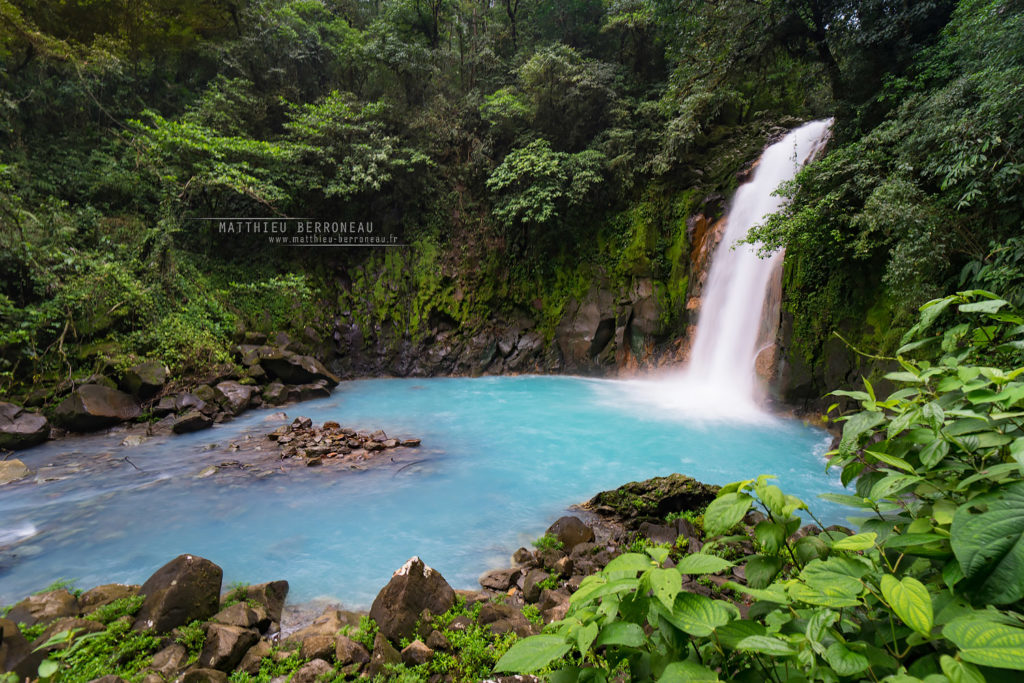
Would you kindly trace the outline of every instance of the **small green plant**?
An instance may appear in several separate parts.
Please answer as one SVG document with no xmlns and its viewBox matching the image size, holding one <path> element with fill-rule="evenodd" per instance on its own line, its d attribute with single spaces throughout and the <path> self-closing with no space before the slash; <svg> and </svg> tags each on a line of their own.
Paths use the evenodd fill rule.
<svg viewBox="0 0 1024 683">
<path fill-rule="evenodd" d="M 197 660 L 205 643 L 205 632 L 201 621 L 195 620 L 186 625 L 179 628 L 177 637 L 175 642 L 185 647 L 189 654 L 188 662 L 192 663 Z"/>
<path fill-rule="evenodd" d="M 367 615 L 361 615 L 358 627 L 344 626 L 341 630 L 341 634 L 344 635 L 361 644 L 369 650 L 372 651 L 374 639 L 378 630 L 377 623 Z"/>
<path fill-rule="evenodd" d="M 84 592 L 80 589 L 76 588 L 74 579 L 58 579 L 45 588 L 34 593 L 33 595 L 39 595 L 63 589 L 78 597 Z"/>
<path fill-rule="evenodd" d="M 537 584 L 537 585 L 541 590 L 548 589 L 554 590 L 558 585 L 558 575 L 554 573 L 550 573 L 548 577 Z"/>
<path fill-rule="evenodd" d="M 30 626 L 24 623 L 18 623 L 18 628 L 21 633 L 30 643 L 40 637 L 47 628 L 48 624 L 40 622 Z"/>
<path fill-rule="evenodd" d="M 96 621 L 104 624 L 108 624 L 124 616 L 134 616 L 140 609 L 146 597 L 140 595 L 136 595 L 119 599 L 98 608 L 84 618 Z"/>
<path fill-rule="evenodd" d="M 230 683 L 268 683 L 272 680 L 282 678 L 290 678 L 292 674 L 304 665 L 308 661 L 301 657 L 298 650 L 291 652 L 285 657 L 278 659 L 280 652 L 278 648 L 273 648 L 271 654 L 261 659 L 259 671 L 254 676 L 241 671 L 233 671 L 228 679 Z"/>
<path fill-rule="evenodd" d="M 564 544 L 554 535 L 547 533 L 535 540 L 532 544 L 537 550 L 561 550 L 564 548 Z"/>
<path fill-rule="evenodd" d="M 543 626 L 543 618 L 541 614 L 540 609 L 536 604 L 526 604 L 520 609 L 525 618 L 533 624 L 537 626 Z"/>
<path fill-rule="evenodd" d="M 670 523 L 680 519 L 688 520 L 696 529 L 701 530 L 703 527 L 703 510 L 698 511 L 694 510 L 683 510 L 668 513 L 665 518 L 666 523 Z"/>
</svg>

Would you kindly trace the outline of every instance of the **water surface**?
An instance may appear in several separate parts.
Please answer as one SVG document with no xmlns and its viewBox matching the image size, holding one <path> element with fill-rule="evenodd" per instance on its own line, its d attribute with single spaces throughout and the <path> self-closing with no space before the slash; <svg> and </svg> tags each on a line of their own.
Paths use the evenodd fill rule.
<svg viewBox="0 0 1024 683">
<path fill-rule="evenodd" d="M 301 415 L 363 430 L 384 429 L 389 435 L 423 439 L 413 463 L 354 473 L 324 468 L 300 468 L 272 477 L 195 477 L 207 465 L 242 457 L 226 449 L 246 435 L 270 432 L 269 410 L 252 411 L 232 422 L 190 435 L 151 439 L 134 448 L 121 447 L 119 436 L 91 436 L 48 443 L 20 456 L 38 475 L 0 490 L 0 550 L 0 604 L 8 604 L 59 579 L 74 579 L 82 589 L 108 582 L 138 583 L 178 553 L 204 555 L 225 568 L 225 583 L 287 579 L 291 584 L 290 602 L 330 596 L 352 607 L 367 606 L 395 569 L 414 553 L 439 570 L 457 588 L 472 588 L 483 569 L 508 565 L 510 553 L 538 536 L 571 505 L 626 482 L 677 472 L 717 485 L 763 473 L 777 474 L 784 490 L 812 501 L 817 493 L 841 489 L 837 479 L 823 473 L 827 434 L 796 422 L 772 417 L 746 422 L 699 419 L 674 410 L 654 410 L 635 383 L 567 377 L 514 377 L 364 380 L 342 383 L 330 398 L 284 407 L 290 418 Z M 843 511 L 816 501 L 814 509 L 829 522 L 840 522 Z"/>
</svg>

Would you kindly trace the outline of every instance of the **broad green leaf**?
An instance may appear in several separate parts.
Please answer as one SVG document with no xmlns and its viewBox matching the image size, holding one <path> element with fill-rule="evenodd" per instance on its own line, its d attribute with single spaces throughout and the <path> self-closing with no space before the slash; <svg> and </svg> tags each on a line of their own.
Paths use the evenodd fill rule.
<svg viewBox="0 0 1024 683">
<path fill-rule="evenodd" d="M 744 651 L 755 652 L 777 657 L 784 657 L 790 655 L 796 654 L 796 650 L 788 642 L 778 638 L 770 636 L 753 635 L 745 638 L 738 643 L 736 649 L 740 651 Z"/>
<path fill-rule="evenodd" d="M 714 574 L 725 570 L 734 566 L 734 563 L 716 556 L 700 553 L 683 556 L 677 564 L 675 569 L 684 574 Z"/>
<path fill-rule="evenodd" d="M 749 494 L 734 492 L 721 495 L 711 502 L 703 516 L 705 531 L 710 535 L 718 535 L 726 533 L 740 522 L 749 510 L 754 500 Z"/>
<path fill-rule="evenodd" d="M 582 653 L 587 653 L 598 634 L 600 628 L 597 623 L 591 622 L 583 626 L 576 631 L 576 641 L 578 650 Z"/>
<path fill-rule="evenodd" d="M 692 593 L 682 592 L 677 597 L 671 612 L 663 611 L 662 616 L 676 627 L 693 636 L 700 637 L 707 637 L 718 627 L 730 622 L 730 614 L 723 605 L 704 596 Z"/>
<path fill-rule="evenodd" d="M 640 647 L 644 644 L 646 637 L 642 628 L 637 624 L 629 622 L 618 621 L 607 624 L 602 630 L 593 645 L 597 647 L 613 645 L 617 646 Z"/>
<path fill-rule="evenodd" d="M 526 673 L 540 669 L 565 655 L 571 647 L 562 636 L 555 635 L 536 635 L 517 641 L 499 660 L 495 666 L 495 672 Z"/>
<path fill-rule="evenodd" d="M 877 537 L 877 533 L 859 533 L 839 540 L 832 544 L 832 549 L 842 551 L 860 551 L 869 549 L 873 547 Z"/>
<path fill-rule="evenodd" d="M 988 299 L 990 300 L 980 301 L 959 305 L 958 310 L 962 313 L 995 313 L 1008 304 L 1007 301 L 1000 299 Z"/>
<path fill-rule="evenodd" d="M 943 672 L 951 683 L 985 683 L 985 678 L 977 668 L 969 663 L 959 661 L 947 655 L 942 655 L 940 659 L 940 665 Z"/>
<path fill-rule="evenodd" d="M 913 468 L 904 460 L 888 454 L 870 450 L 865 450 L 866 453 L 884 464 L 891 466 L 909 473 L 913 473 Z"/>
<path fill-rule="evenodd" d="M 828 609 L 814 611 L 816 612 L 808 619 L 805 634 L 809 640 L 819 642 L 823 639 L 829 627 L 838 620 L 838 614 Z"/>
<path fill-rule="evenodd" d="M 943 628 L 942 634 L 959 648 L 961 658 L 978 665 L 1009 669 L 1024 670 L 1024 630 L 1006 625 L 971 617 L 963 617 L 952 621 Z"/>
<path fill-rule="evenodd" d="M 934 615 L 931 598 L 925 586 L 915 578 L 907 576 L 900 579 L 888 574 L 882 576 L 880 585 L 883 596 L 895 613 L 905 624 L 926 637 L 930 635 L 933 624 Z"/>
<path fill-rule="evenodd" d="M 652 567 L 652 560 L 646 554 L 634 553 L 625 553 L 614 558 L 606 566 L 602 573 L 607 576 L 633 576 Z"/>
<path fill-rule="evenodd" d="M 45 659 L 39 664 L 37 672 L 39 677 L 46 679 L 53 677 L 60 670 L 60 664 L 58 661 L 51 659 Z"/>
<path fill-rule="evenodd" d="M 923 479 L 919 476 L 904 474 L 890 474 L 875 483 L 870 492 L 869 497 L 877 501 L 889 498 L 919 483 Z"/>
<path fill-rule="evenodd" d="M 858 447 L 860 437 L 885 421 L 884 413 L 877 411 L 865 411 L 854 414 L 850 419 L 845 421 L 839 448 L 840 453 L 844 455 L 851 455 Z"/>
<path fill-rule="evenodd" d="M 846 494 L 825 493 L 818 496 L 820 498 L 827 501 L 858 508 L 868 509 L 872 509 L 871 501 L 862 497 Z"/>
<path fill-rule="evenodd" d="M 757 635 L 766 635 L 766 629 L 762 624 L 749 620 L 735 620 L 718 628 L 715 633 L 716 639 L 724 647 L 728 649 L 735 649 L 738 643 L 748 636 Z"/>
<path fill-rule="evenodd" d="M 782 568 L 782 562 L 780 558 L 773 556 L 756 555 L 749 558 L 745 566 L 745 573 L 748 585 L 752 588 L 763 588 L 767 587 Z"/>
<path fill-rule="evenodd" d="M 569 598 L 572 605 L 581 605 L 605 596 L 621 592 L 636 590 L 639 584 L 638 578 L 622 578 L 617 580 L 595 582 L 579 589 Z"/>
<path fill-rule="evenodd" d="M 660 547 L 650 547 L 645 549 L 646 554 L 652 558 L 658 565 L 663 565 L 670 552 L 668 548 Z"/>
<path fill-rule="evenodd" d="M 924 446 L 920 451 L 919 456 L 923 465 L 929 468 L 933 467 L 943 460 L 949 452 L 949 442 L 940 437 L 936 437 L 935 439 Z"/>
<path fill-rule="evenodd" d="M 1024 482 L 1018 482 L 998 491 L 982 495 L 963 505 L 956 511 L 951 528 L 952 548 L 964 574 L 966 587 L 977 600 L 998 605 L 1012 603 L 1024 597 Z"/>
<path fill-rule="evenodd" d="M 698 682 L 707 681 L 719 681 L 718 675 L 703 666 L 692 662 L 682 661 L 684 662 L 672 662 L 667 666 L 661 676 L 657 679 L 657 683 L 686 683 L 690 681 Z"/>
<path fill-rule="evenodd" d="M 827 558 L 830 552 L 829 547 L 819 536 L 809 535 L 797 540 L 793 547 L 793 551 L 797 558 L 800 564 L 806 564 L 816 559 L 822 559 Z"/>
<path fill-rule="evenodd" d="M 834 642 L 826 649 L 824 657 L 826 661 L 836 674 L 844 677 L 854 676 L 867 669 L 869 665 L 868 659 L 862 654 L 852 651 L 840 642 Z"/>
<path fill-rule="evenodd" d="M 779 584 L 772 584 L 764 589 L 759 589 L 737 583 L 731 581 L 727 581 L 724 586 L 734 591 L 746 594 L 759 601 L 776 603 L 782 605 L 789 604 L 790 599 L 784 588 Z"/>
<path fill-rule="evenodd" d="M 655 597 L 668 609 L 672 609 L 676 597 L 682 589 L 682 579 L 679 569 L 652 568 L 644 575 L 641 585 L 652 591 Z"/>
<path fill-rule="evenodd" d="M 860 600 L 855 597 L 851 597 L 850 594 L 833 586 L 819 588 L 797 582 L 788 586 L 787 591 L 792 600 L 813 605 L 835 608 L 853 607 L 860 604 Z"/>
</svg>

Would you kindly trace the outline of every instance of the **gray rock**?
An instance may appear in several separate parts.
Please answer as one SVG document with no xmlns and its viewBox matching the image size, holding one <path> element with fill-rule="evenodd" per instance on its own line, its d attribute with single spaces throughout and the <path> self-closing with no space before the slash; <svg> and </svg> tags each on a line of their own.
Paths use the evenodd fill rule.
<svg viewBox="0 0 1024 683">
<path fill-rule="evenodd" d="M 142 585 L 139 592 L 145 599 L 133 626 L 136 630 L 153 629 L 158 633 L 164 633 L 195 620 L 205 620 L 217 613 L 219 606 L 219 596 L 223 573 L 220 567 L 206 559 L 191 555 L 181 555 L 163 566 Z"/>
<path fill-rule="evenodd" d="M 198 660 L 199 666 L 225 671 L 231 671 L 239 664 L 245 654 L 259 639 L 258 634 L 253 630 L 240 627 L 211 623 L 206 626 L 206 637 L 204 646 Z"/>
<path fill-rule="evenodd" d="M 261 353 L 260 363 L 264 370 L 271 376 L 287 384 L 306 384 L 324 380 L 330 388 L 336 386 L 340 380 L 316 359 L 310 356 L 305 356 L 278 349 L 274 349 Z"/>
<path fill-rule="evenodd" d="M 272 405 L 280 405 L 286 402 L 289 396 L 289 391 L 285 385 L 280 382 L 275 381 L 265 387 L 262 393 L 262 397 L 265 403 Z"/>
<path fill-rule="evenodd" d="M 243 628 L 255 628 L 264 623 L 269 623 L 269 619 L 265 609 L 261 607 L 254 609 L 243 603 L 237 603 L 229 607 L 223 609 L 213 616 L 211 620 L 221 624 L 235 626 Z"/>
<path fill-rule="evenodd" d="M 425 565 L 419 557 L 413 557 L 394 573 L 388 584 L 379 592 L 372 605 L 370 615 L 386 638 L 397 641 L 404 637 L 410 637 L 414 634 L 416 623 L 424 609 L 433 614 L 441 614 L 451 608 L 455 601 L 455 592 L 439 572 Z"/>
<path fill-rule="evenodd" d="M 657 544 L 669 543 L 670 544 L 674 543 L 678 535 L 677 530 L 674 526 L 667 526 L 645 522 L 640 525 L 639 530 L 641 534 L 652 541 Z"/>
<path fill-rule="evenodd" d="M 27 411 L 14 403 L 0 402 L 0 449 L 7 449 L 14 450 L 27 448 L 41 443 L 49 438 L 50 432 L 50 426 L 46 417 L 36 412 Z"/>
<path fill-rule="evenodd" d="M 546 533 L 555 536 L 563 544 L 563 548 L 566 552 L 570 552 L 576 544 L 594 541 L 594 532 L 577 517 L 573 516 L 563 516 L 550 526 Z"/>
<path fill-rule="evenodd" d="M 0 485 L 6 484 L 21 480 L 28 476 L 31 472 L 27 466 L 20 460 L 15 459 L 0 461 Z"/>
<path fill-rule="evenodd" d="M 284 606 L 289 590 L 289 583 L 284 580 L 246 586 L 246 595 L 246 600 L 254 601 L 263 606 L 270 621 L 280 623 Z"/>
<path fill-rule="evenodd" d="M 198 410 L 190 410 L 175 419 L 172 429 L 174 433 L 180 434 L 194 432 L 211 427 L 214 421 L 212 418 L 204 414 Z"/>
<path fill-rule="evenodd" d="M 149 398 L 157 394 L 166 382 L 169 374 L 167 368 L 158 361 L 152 360 L 141 363 L 130 368 L 125 372 L 120 387 L 131 394 L 144 399 Z"/>
<path fill-rule="evenodd" d="M 217 384 L 215 388 L 217 399 L 227 412 L 236 416 L 248 408 L 251 400 L 254 389 L 252 386 L 244 385 L 232 380 L 228 380 Z"/>
<path fill-rule="evenodd" d="M 140 407 L 133 397 L 125 393 L 96 384 L 88 384 L 79 387 L 56 408 L 56 418 L 59 424 L 72 431 L 89 431 L 111 426 L 120 422 L 135 419 L 141 412 Z"/>
<path fill-rule="evenodd" d="M 434 651 L 440 650 L 445 651 L 451 650 L 452 647 L 450 641 L 440 631 L 434 630 L 429 634 L 425 644 Z"/>
</svg>

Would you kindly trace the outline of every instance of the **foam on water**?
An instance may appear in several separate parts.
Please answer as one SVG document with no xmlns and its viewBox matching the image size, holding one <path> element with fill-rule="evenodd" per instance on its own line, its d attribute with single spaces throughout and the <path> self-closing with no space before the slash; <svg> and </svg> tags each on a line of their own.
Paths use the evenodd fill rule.
<svg viewBox="0 0 1024 683">
<path fill-rule="evenodd" d="M 777 474 L 784 489 L 813 502 L 816 493 L 840 490 L 838 480 L 823 473 L 827 434 L 796 422 L 761 415 L 760 422 L 723 424 L 682 419 L 670 409 L 654 410 L 650 398 L 630 383 L 577 378 L 529 376 L 400 380 L 368 380 L 342 383 L 331 398 L 286 407 L 290 416 L 304 415 L 364 430 L 384 429 L 391 435 L 423 438 L 418 464 L 356 473 L 323 468 L 301 468 L 264 480 L 195 478 L 205 466 L 239 457 L 224 448 L 247 433 L 266 433 L 276 425 L 265 422 L 271 411 L 255 411 L 205 432 L 151 440 L 133 448 L 121 447 L 117 436 L 93 436 L 48 443 L 19 456 L 39 475 L 4 487 L 0 500 L 0 566 L 0 604 L 9 603 L 60 578 L 75 579 L 81 588 L 114 581 L 138 583 L 178 553 L 200 554 L 225 567 L 225 582 L 289 579 L 293 602 L 332 596 L 351 606 L 366 606 L 394 572 L 415 554 L 439 571 L 457 588 L 473 588 L 481 571 L 506 563 L 513 550 L 537 537 L 571 505 L 626 482 L 676 472 L 719 484 L 761 473 Z M 814 503 L 815 512 L 830 522 L 842 521 L 839 507 Z M 68 468 L 80 471 L 56 480 Z"/>
</svg>

